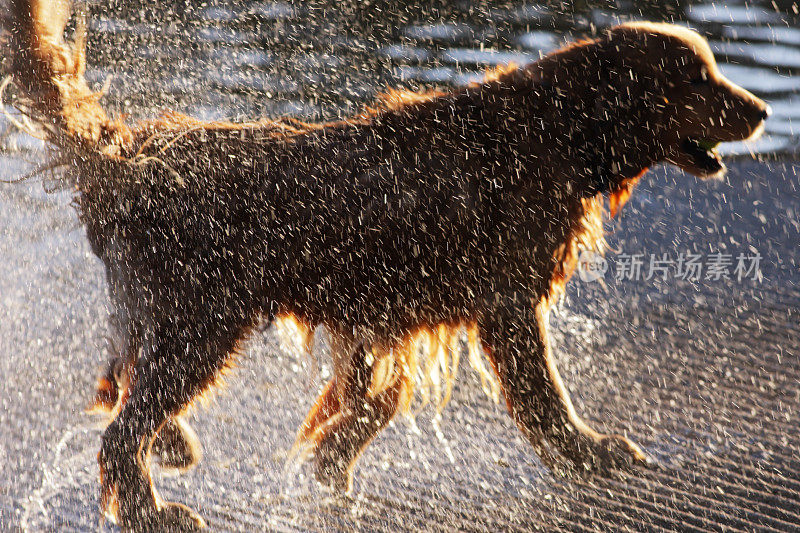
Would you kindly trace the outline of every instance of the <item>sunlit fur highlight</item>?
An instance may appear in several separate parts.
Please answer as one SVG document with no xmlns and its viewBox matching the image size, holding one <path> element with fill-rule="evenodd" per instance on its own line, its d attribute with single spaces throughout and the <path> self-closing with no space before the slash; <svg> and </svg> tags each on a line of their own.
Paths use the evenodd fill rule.
<svg viewBox="0 0 800 533">
<path fill-rule="evenodd" d="M 499 401 L 500 388 L 488 358 L 481 347 L 476 323 L 456 324 L 441 323 L 433 327 L 422 327 L 408 334 L 398 342 L 389 345 L 388 349 L 373 348 L 369 355 L 373 372 L 369 395 L 373 397 L 389 388 L 398 379 L 403 380 L 419 394 L 419 404 L 414 408 L 414 395 L 407 395 L 400 409 L 406 414 L 415 414 L 427 405 L 432 403 L 439 412 L 450 401 L 462 353 L 466 350 L 469 364 L 480 378 L 483 391 L 495 402 Z M 313 345 L 314 328 L 299 316 L 288 313 L 277 316 L 274 323 L 281 340 L 281 348 L 298 357 L 310 355 Z"/>
</svg>

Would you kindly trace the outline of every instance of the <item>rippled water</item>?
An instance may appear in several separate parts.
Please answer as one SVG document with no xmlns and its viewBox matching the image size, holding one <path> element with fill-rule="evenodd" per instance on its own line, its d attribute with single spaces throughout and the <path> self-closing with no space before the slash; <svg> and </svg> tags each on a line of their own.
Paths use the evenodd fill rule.
<svg viewBox="0 0 800 533">
<path fill-rule="evenodd" d="M 171 3 L 121 2 L 115 7 L 92 5 L 90 79 L 99 84 L 111 77 L 110 101 L 117 111 L 146 116 L 166 107 L 207 118 L 239 118 L 296 114 L 312 118 L 340 116 L 352 112 L 377 92 L 391 86 L 461 85 L 481 78 L 481 70 L 492 65 L 530 62 L 571 40 L 596 33 L 599 29 L 627 20 L 672 21 L 695 28 L 708 38 L 728 78 L 768 100 L 776 113 L 767 124 L 767 135 L 753 146 L 731 145 L 726 151 L 796 151 L 800 129 L 800 18 L 797 3 L 785 0 L 737 3 L 597 1 L 568 3 L 556 2 L 394 2 L 375 0 L 371 2 L 314 0 L 309 2 Z"/>
</svg>

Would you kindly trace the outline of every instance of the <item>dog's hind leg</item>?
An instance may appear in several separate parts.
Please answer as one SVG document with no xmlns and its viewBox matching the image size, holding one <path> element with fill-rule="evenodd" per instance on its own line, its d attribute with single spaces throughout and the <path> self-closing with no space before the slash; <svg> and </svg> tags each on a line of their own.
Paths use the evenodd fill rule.
<svg viewBox="0 0 800 533">
<path fill-rule="evenodd" d="M 342 366 L 341 373 L 334 378 L 337 387 L 340 409 L 338 413 L 328 419 L 311 438 L 315 442 L 314 457 L 316 470 L 315 474 L 319 482 L 341 493 L 349 493 L 352 488 L 352 473 L 356 460 L 363 450 L 388 423 L 397 412 L 402 395 L 408 386 L 407 380 L 398 367 L 394 369 L 395 373 L 394 379 L 379 392 L 372 393 L 373 369 L 367 358 L 367 354 L 363 344 L 359 344 L 351 354 L 350 364 Z"/>
<path fill-rule="evenodd" d="M 529 300 L 501 302 L 483 316 L 479 324 L 481 339 L 496 368 L 509 410 L 517 425 L 541 454 L 542 437 L 581 471 L 605 468 L 624 468 L 637 464 L 645 464 L 647 460 L 640 448 L 623 436 L 601 434 L 589 427 L 576 413 L 556 367 L 548 342 L 543 304 L 534 307 Z"/>
<path fill-rule="evenodd" d="M 110 269 L 107 269 L 111 299 L 115 309 L 109 318 L 110 335 L 108 339 L 108 347 L 110 356 L 104 370 L 98 379 L 97 388 L 92 404 L 87 411 L 115 416 L 124 402 L 130 379 L 130 373 L 138 357 L 142 344 L 142 329 L 140 324 L 131 318 L 130 312 L 124 304 L 125 298 L 122 290 L 123 284 L 117 282 Z"/>
<path fill-rule="evenodd" d="M 167 419 L 156 435 L 152 443 L 151 454 L 158 462 L 162 469 L 181 473 L 190 469 L 202 459 L 202 447 L 196 433 L 182 415 L 176 415 Z"/>
<path fill-rule="evenodd" d="M 92 413 L 105 414 L 113 414 L 121 405 L 124 401 L 123 399 L 127 386 L 128 375 L 129 369 L 135 361 L 124 354 L 118 353 L 114 349 L 114 353 L 109 359 L 103 371 L 98 379 L 97 387 L 94 398 L 91 405 L 87 410 Z"/>
<path fill-rule="evenodd" d="M 162 502 L 152 486 L 149 468 L 150 449 L 156 433 L 168 420 L 188 407 L 194 398 L 213 383 L 239 339 L 245 333 L 245 327 L 213 323 L 196 326 L 185 320 L 177 321 L 169 326 L 158 328 L 152 336 L 146 337 L 143 350 L 134 367 L 128 397 L 119 414 L 104 433 L 98 458 L 101 472 L 102 494 L 101 503 L 107 514 L 115 518 L 123 530 L 140 531 L 185 531 L 198 529 L 203 526 L 202 520 L 186 507 L 179 504 Z"/>
<path fill-rule="evenodd" d="M 120 336 L 121 346 L 117 347 L 114 342 L 111 343 L 112 355 L 99 379 L 94 399 L 89 412 L 110 415 L 109 422 L 116 416 L 126 402 L 132 373 L 137 361 L 142 344 L 140 328 L 132 324 L 118 326 L 118 330 L 125 332 Z M 152 456 L 156 458 L 163 469 L 183 472 L 197 464 L 202 457 L 202 448 L 195 432 L 182 416 L 177 415 L 168 419 L 161 428 L 153 442 L 151 452 Z"/>
</svg>

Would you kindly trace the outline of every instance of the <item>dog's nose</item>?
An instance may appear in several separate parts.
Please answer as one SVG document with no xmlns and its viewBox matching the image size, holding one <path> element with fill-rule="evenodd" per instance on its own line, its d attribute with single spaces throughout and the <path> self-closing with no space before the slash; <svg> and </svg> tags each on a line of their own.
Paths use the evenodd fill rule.
<svg viewBox="0 0 800 533">
<path fill-rule="evenodd" d="M 762 109 L 760 116 L 762 120 L 766 120 L 767 119 L 771 116 L 772 112 L 771 106 L 767 105 Z"/>
</svg>

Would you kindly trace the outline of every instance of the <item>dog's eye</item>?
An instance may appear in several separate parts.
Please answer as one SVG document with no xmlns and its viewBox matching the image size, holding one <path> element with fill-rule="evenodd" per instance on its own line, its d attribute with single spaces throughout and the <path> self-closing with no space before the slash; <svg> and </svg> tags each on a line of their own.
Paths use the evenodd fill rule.
<svg viewBox="0 0 800 533">
<path fill-rule="evenodd" d="M 699 76 L 689 81 L 693 85 L 701 85 L 709 83 L 708 71 L 706 67 L 701 67 Z"/>
</svg>

